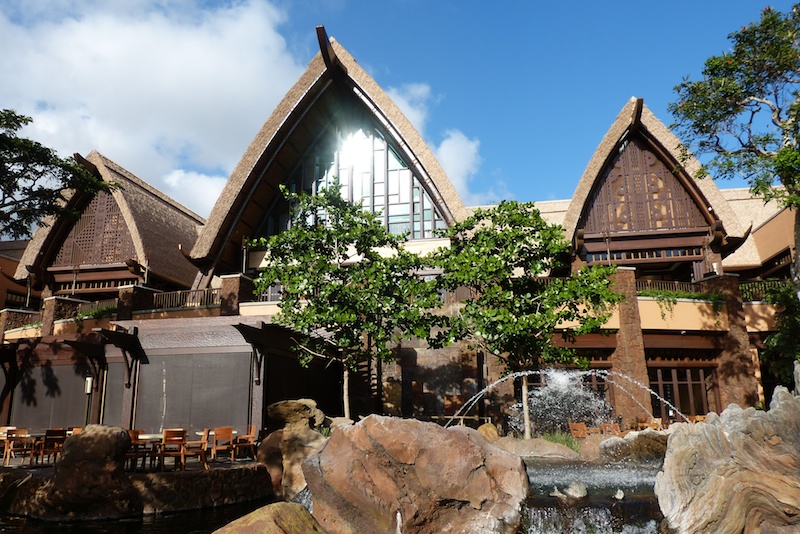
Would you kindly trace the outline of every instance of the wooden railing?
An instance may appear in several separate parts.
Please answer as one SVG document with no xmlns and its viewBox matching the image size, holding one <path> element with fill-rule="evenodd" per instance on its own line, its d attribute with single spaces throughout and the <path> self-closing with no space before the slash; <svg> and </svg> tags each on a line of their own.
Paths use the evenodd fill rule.
<svg viewBox="0 0 800 534">
<path fill-rule="evenodd" d="M 768 289 L 781 287 L 791 282 L 783 280 L 758 280 L 756 281 L 740 282 L 740 289 L 743 302 L 748 302 L 761 301 L 765 300 Z"/>
<path fill-rule="evenodd" d="M 637 291 L 653 290 L 662 291 L 681 291 L 693 293 L 701 293 L 706 292 L 705 284 L 701 283 L 682 282 L 678 281 L 656 280 L 636 280 L 636 287 Z"/>
<path fill-rule="evenodd" d="M 114 298 L 112 299 L 108 299 L 92 302 L 79 304 L 77 310 L 78 315 L 88 315 L 94 312 L 97 312 L 101 310 L 116 310 L 118 306 L 118 298 Z"/>
<path fill-rule="evenodd" d="M 153 304 L 153 309 L 170 309 L 193 308 L 212 307 L 219 306 L 221 301 L 220 295 L 220 291 L 217 287 L 216 289 L 190 290 L 177 291 L 158 293 L 154 295 Z"/>
</svg>

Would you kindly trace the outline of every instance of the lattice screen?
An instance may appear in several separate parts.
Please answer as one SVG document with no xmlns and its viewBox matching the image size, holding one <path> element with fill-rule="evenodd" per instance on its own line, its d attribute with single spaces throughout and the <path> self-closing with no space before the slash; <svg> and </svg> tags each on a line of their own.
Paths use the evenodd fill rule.
<svg viewBox="0 0 800 534">
<path fill-rule="evenodd" d="M 130 258 L 136 259 L 135 248 L 128 228 L 125 223 L 117 203 L 111 194 L 100 191 L 89 204 L 71 230 L 61 247 L 53 263 L 54 266 L 62 266 L 86 264 L 102 264 L 122 262 Z"/>
<path fill-rule="evenodd" d="M 600 186 L 596 189 L 591 200 L 585 227 L 587 233 L 626 231 L 649 231 L 674 228 L 694 228 L 707 226 L 704 216 L 692 198 L 666 165 L 640 141 L 634 139 L 624 149 L 612 167 L 602 179 Z"/>
</svg>

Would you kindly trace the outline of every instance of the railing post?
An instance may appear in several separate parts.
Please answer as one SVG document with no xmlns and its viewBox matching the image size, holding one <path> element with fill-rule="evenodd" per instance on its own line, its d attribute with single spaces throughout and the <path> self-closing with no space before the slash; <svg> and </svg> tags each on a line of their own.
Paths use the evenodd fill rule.
<svg viewBox="0 0 800 534">
<path fill-rule="evenodd" d="M 117 320 L 131 320 L 134 311 L 149 309 L 153 308 L 153 300 L 154 296 L 158 291 L 149 287 L 137 285 L 128 285 L 119 287 L 119 293 L 117 311 Z"/>
<path fill-rule="evenodd" d="M 239 315 L 239 304 L 242 302 L 252 302 L 254 295 L 255 285 L 252 279 L 242 274 L 221 275 L 220 300 L 220 315 L 224 315 L 228 316 L 235 315 Z"/>
</svg>

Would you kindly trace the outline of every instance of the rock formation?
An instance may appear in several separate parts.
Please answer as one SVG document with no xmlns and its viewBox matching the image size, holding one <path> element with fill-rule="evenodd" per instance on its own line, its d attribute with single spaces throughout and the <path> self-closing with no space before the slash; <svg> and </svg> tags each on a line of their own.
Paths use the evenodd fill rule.
<svg viewBox="0 0 800 534">
<path fill-rule="evenodd" d="M 493 442 L 494 446 L 514 454 L 523 458 L 537 458 L 567 460 L 577 460 L 581 455 L 565 445 L 548 441 L 541 438 L 523 439 L 519 439 L 509 436 L 505 436 Z"/>
<path fill-rule="evenodd" d="M 313 514 L 329 533 L 400 532 L 429 533 L 452 532 L 515 532 L 520 520 L 520 504 L 526 498 L 528 483 L 525 468 L 520 458 L 490 445 L 477 431 L 463 427 L 447 429 L 432 423 L 372 415 L 354 425 L 335 428 L 327 444 L 304 463 L 303 468 L 313 500 Z"/>
<path fill-rule="evenodd" d="M 800 532 L 800 399 L 793 397 L 785 388 L 777 387 L 768 412 L 731 405 L 719 416 L 710 413 L 705 423 L 673 425 L 662 472 L 656 477 L 655 491 L 668 526 L 678 532 Z"/>
<path fill-rule="evenodd" d="M 325 532 L 314 518 L 302 505 L 294 503 L 280 502 L 263 507 L 240 518 L 215 531 L 214 534 L 259 534 L 263 533 L 278 534 L 325 534 Z"/>
<path fill-rule="evenodd" d="M 666 454 L 669 431 L 644 430 L 639 432 L 632 432 L 623 437 L 609 437 L 600 442 L 599 447 L 600 458 L 607 461 L 617 461 L 628 460 L 636 462 L 661 462 Z"/>
<path fill-rule="evenodd" d="M 88 425 L 80 434 L 70 437 L 65 441 L 60 459 L 55 465 L 53 478 L 39 488 L 32 503 L 28 503 L 30 516 L 46 520 L 101 519 L 141 515 L 143 508 L 142 500 L 124 470 L 125 454 L 130 444 L 128 433 L 120 427 L 97 425 Z"/>
<path fill-rule="evenodd" d="M 260 444 L 257 456 L 258 460 L 266 465 L 272 478 L 276 493 L 282 494 L 285 500 L 290 500 L 307 485 L 301 467 L 305 459 L 319 449 L 327 439 L 314 429 L 320 427 L 326 419 L 325 414 L 316 407 L 316 402 L 310 399 L 280 401 L 268 406 L 268 415 L 272 420 L 284 424 L 283 429 L 272 433 Z M 278 466 L 276 446 L 280 447 L 281 460 Z"/>
</svg>

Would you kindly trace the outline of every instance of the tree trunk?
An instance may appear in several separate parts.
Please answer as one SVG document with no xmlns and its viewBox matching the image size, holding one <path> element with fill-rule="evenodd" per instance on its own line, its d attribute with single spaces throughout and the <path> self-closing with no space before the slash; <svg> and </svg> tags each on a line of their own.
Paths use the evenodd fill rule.
<svg viewBox="0 0 800 534">
<path fill-rule="evenodd" d="M 344 418 L 350 419 L 350 408 L 349 385 L 349 370 L 346 363 L 343 366 L 343 402 Z"/>
<path fill-rule="evenodd" d="M 524 430 L 524 438 L 527 440 L 531 439 L 531 434 L 530 411 L 528 399 L 528 375 L 524 374 L 522 377 L 522 402 L 523 408 Z"/>
</svg>

